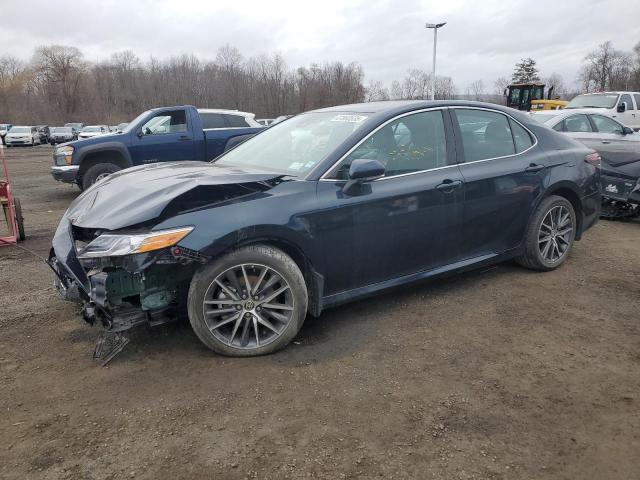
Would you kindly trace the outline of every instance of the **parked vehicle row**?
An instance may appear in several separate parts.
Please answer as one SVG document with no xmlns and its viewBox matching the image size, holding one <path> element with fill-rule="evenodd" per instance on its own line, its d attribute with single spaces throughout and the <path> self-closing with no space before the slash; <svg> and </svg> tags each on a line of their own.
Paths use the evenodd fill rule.
<svg viewBox="0 0 640 480">
<path fill-rule="evenodd" d="M 600 211 L 600 156 L 592 149 L 535 121 L 532 117 L 509 108 L 475 102 L 437 101 L 398 101 L 339 106 L 303 113 L 273 126 L 220 155 L 232 129 L 200 129 L 211 120 L 193 107 L 177 107 L 147 111 L 129 125 L 117 141 L 138 166 L 113 174 L 88 189 L 73 202 L 61 220 L 53 240 L 50 262 L 58 272 L 57 283 L 60 294 L 83 303 L 83 318 L 116 333 L 147 322 L 159 324 L 187 314 L 197 337 L 209 348 L 224 355 L 249 356 L 269 353 L 284 347 L 295 337 L 308 313 L 315 316 L 330 307 L 398 286 L 511 259 L 530 269 L 551 271 L 565 262 L 573 244 L 598 220 Z M 218 157 L 213 162 L 189 161 L 144 165 L 148 161 L 159 161 L 161 153 L 179 147 L 179 137 L 191 146 L 171 154 L 172 160 L 206 159 L 209 154 Z M 75 165 L 99 138 L 75 142 L 67 165 Z M 174 138 L 169 145 L 154 140 Z"/>
<path fill-rule="evenodd" d="M 60 146 L 54 151 L 52 173 L 56 180 L 69 183 L 75 183 L 82 189 L 86 189 L 99 180 L 124 168 L 150 163 L 186 160 L 210 160 L 264 129 L 254 118 L 254 114 L 232 110 L 197 109 L 192 106 L 180 106 L 153 109 L 143 113 L 123 128 L 121 132 L 105 136 L 98 134 L 88 139 L 81 132 L 79 140 Z M 93 129 L 98 127 L 84 127 Z"/>
</svg>

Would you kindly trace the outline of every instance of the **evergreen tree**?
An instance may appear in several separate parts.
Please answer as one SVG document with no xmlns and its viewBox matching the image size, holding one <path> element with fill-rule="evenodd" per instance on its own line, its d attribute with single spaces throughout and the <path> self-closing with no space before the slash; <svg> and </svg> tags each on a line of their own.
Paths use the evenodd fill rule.
<svg viewBox="0 0 640 480">
<path fill-rule="evenodd" d="M 521 59 L 521 62 L 517 63 L 515 67 L 514 71 L 512 75 L 512 83 L 528 83 L 538 81 L 540 80 L 538 73 L 538 70 L 536 66 L 536 61 L 531 58 Z"/>
</svg>

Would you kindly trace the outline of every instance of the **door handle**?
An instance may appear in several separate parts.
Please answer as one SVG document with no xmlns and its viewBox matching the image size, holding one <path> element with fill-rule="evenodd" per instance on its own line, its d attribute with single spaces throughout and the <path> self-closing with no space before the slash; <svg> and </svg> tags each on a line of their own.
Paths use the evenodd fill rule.
<svg viewBox="0 0 640 480">
<path fill-rule="evenodd" d="M 436 186 L 436 189 L 444 192 L 445 193 L 450 193 L 454 191 L 456 189 L 462 186 L 463 182 L 459 180 L 451 181 L 453 180 L 447 179 L 440 184 Z"/>
<path fill-rule="evenodd" d="M 187 141 L 191 139 L 189 137 L 185 135 L 182 135 L 179 137 L 179 141 Z"/>
<path fill-rule="evenodd" d="M 604 144 L 609 144 L 612 142 L 608 140 L 602 140 L 601 143 Z"/>
<path fill-rule="evenodd" d="M 535 164 L 531 163 L 528 167 L 526 167 L 524 171 L 530 173 L 535 173 L 540 171 L 547 167 L 541 164 Z"/>
</svg>

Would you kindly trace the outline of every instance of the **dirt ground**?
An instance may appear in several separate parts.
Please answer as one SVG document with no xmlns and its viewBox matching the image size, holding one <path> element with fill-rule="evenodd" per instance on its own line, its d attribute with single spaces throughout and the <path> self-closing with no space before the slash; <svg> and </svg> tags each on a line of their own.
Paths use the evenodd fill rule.
<svg viewBox="0 0 640 480">
<path fill-rule="evenodd" d="M 4 479 L 202 479 L 373 478 L 396 479 L 640 479 L 640 222 L 600 222 L 575 246 L 567 263 L 555 273 L 533 273 L 509 263 L 442 281 L 423 284 L 331 310 L 318 319 L 308 318 L 296 341 L 281 353 L 259 358 L 238 359 L 219 357 L 202 346 L 187 325 L 177 324 L 132 332 L 130 345 L 106 368 L 98 366 L 90 356 L 100 331 L 81 322 L 77 307 L 58 298 L 47 265 L 15 247 L 0 247 L 0 477 Z M 79 192 L 76 187 L 55 182 L 49 175 L 51 147 L 6 149 L 16 194 L 22 199 L 28 238 L 24 246 L 46 256 L 58 218 Z"/>
</svg>

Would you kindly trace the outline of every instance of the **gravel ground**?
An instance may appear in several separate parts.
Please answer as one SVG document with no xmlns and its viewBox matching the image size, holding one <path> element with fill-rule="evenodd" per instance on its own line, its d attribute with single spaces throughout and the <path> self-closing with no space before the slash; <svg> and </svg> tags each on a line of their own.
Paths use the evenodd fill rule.
<svg viewBox="0 0 640 480">
<path fill-rule="evenodd" d="M 205 349 L 185 323 L 131 332 L 131 344 L 106 368 L 98 366 L 90 356 L 100 332 L 81 323 L 77 307 L 58 298 L 52 286 L 52 275 L 44 263 L 14 247 L 0 247 L 0 477 L 4 479 L 113 479 L 126 478 L 171 479 L 319 478 L 522 479 L 640 479 L 640 246 L 640 222 L 601 222 L 576 244 L 566 265 L 552 273 L 533 273 L 509 263 L 441 281 L 422 284 L 328 311 L 319 319 L 308 318 L 296 341 L 281 353 L 254 359 L 223 358 Z M 22 199 L 28 238 L 24 246 L 46 256 L 58 218 L 78 193 L 77 187 L 57 183 L 49 176 L 50 146 L 6 149 L 16 194 Z"/>
</svg>

